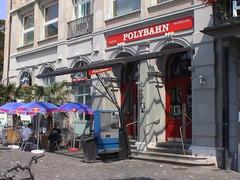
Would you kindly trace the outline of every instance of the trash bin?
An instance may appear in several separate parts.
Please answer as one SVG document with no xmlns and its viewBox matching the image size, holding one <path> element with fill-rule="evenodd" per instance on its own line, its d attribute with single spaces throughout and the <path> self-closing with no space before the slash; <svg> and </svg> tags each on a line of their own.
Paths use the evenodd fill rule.
<svg viewBox="0 0 240 180">
<path fill-rule="evenodd" d="M 93 136 L 86 136 L 82 138 L 81 143 L 82 149 L 85 157 L 85 161 L 88 162 L 92 162 L 96 160 L 97 151 L 96 146 L 96 138 Z"/>
</svg>

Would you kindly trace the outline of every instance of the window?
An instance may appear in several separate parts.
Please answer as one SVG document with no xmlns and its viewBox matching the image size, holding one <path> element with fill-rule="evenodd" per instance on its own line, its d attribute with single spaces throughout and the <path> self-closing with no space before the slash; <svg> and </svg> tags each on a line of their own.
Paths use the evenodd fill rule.
<svg viewBox="0 0 240 180">
<path fill-rule="evenodd" d="M 151 0 L 150 2 L 151 6 L 154 6 L 158 4 L 161 4 L 173 1 L 174 0 Z"/>
<path fill-rule="evenodd" d="M 44 85 L 46 85 L 47 86 L 52 84 L 55 83 L 55 76 L 51 76 L 53 77 L 49 77 L 43 78 Z M 47 73 L 54 72 L 53 68 L 49 67 L 48 67 L 44 69 L 42 73 L 44 74 Z"/>
<path fill-rule="evenodd" d="M 77 103 L 78 102 L 91 106 L 90 86 L 91 85 L 85 85 L 87 84 L 83 81 L 86 80 L 87 74 L 87 72 L 82 72 L 80 73 L 76 73 L 72 75 L 72 79 L 73 78 L 77 81 L 72 81 L 75 82 L 72 87 L 74 92 L 74 99 Z M 87 63 L 83 61 L 78 61 L 74 66 L 74 67 L 78 67 L 85 66 Z"/>
<path fill-rule="evenodd" d="M 26 86 L 31 86 L 32 85 L 32 81 L 30 72 L 29 71 L 25 71 L 21 74 L 20 79 L 20 86 L 23 86 L 21 85 Z"/>
<path fill-rule="evenodd" d="M 34 14 L 32 13 L 30 14 L 29 14 L 23 17 L 23 43 L 24 45 L 33 43 L 34 37 Z"/>
<path fill-rule="evenodd" d="M 75 12 L 76 18 L 81 18 L 89 15 L 92 14 L 92 0 L 76 0 L 75 3 Z"/>
<path fill-rule="evenodd" d="M 133 11 L 141 9 L 140 8 L 140 2 L 142 1 L 138 0 L 111 0 L 113 10 L 112 8 L 112 17 L 114 17 L 124 15 Z"/>
<path fill-rule="evenodd" d="M 53 3 L 55 4 L 51 4 L 51 5 L 46 7 L 44 12 L 45 24 L 44 22 L 45 38 L 46 38 L 54 36 L 58 34 L 58 3 Z"/>
</svg>

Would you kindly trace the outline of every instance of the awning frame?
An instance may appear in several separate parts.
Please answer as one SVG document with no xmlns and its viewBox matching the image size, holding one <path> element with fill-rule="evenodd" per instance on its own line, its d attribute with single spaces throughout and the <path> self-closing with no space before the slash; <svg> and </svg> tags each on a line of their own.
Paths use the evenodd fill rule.
<svg viewBox="0 0 240 180">
<path fill-rule="evenodd" d="M 109 67 L 113 67 L 119 65 L 121 65 L 122 66 L 132 62 L 139 62 L 150 59 L 158 58 L 165 55 L 177 53 L 185 51 L 194 51 L 189 47 L 184 47 L 182 48 L 178 48 L 160 51 L 161 52 L 155 52 L 138 55 L 125 57 L 122 57 L 109 60 L 104 60 L 93 62 L 84 66 L 80 67 L 71 68 L 67 69 L 59 70 L 53 72 L 41 74 L 38 74 L 36 77 L 40 79 L 53 76 L 57 76 L 69 74 L 77 73 L 81 71 L 94 70 Z"/>
</svg>

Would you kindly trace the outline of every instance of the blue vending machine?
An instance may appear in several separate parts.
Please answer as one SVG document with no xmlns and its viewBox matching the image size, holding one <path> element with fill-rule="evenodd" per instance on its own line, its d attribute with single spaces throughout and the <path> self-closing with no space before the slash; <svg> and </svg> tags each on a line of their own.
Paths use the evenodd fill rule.
<svg viewBox="0 0 240 180">
<path fill-rule="evenodd" d="M 96 138 L 97 149 L 97 153 L 100 154 L 110 152 L 118 152 L 120 148 L 119 147 L 119 123 L 120 125 L 119 119 L 119 115 L 118 111 L 110 110 L 98 110 L 94 112 L 94 134 Z"/>
</svg>

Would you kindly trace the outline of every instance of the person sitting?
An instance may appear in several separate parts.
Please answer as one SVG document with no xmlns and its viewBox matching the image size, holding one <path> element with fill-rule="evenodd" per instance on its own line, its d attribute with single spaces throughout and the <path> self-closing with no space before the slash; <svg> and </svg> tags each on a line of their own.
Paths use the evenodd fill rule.
<svg viewBox="0 0 240 180">
<path fill-rule="evenodd" d="M 27 145 L 32 145 L 33 143 L 31 138 L 33 133 L 32 129 L 32 125 L 33 124 L 29 123 L 28 126 L 23 128 L 21 134 L 21 138 L 22 142 L 21 149 L 24 150 L 26 149 Z M 30 149 L 31 151 L 31 147 L 29 147 Z"/>
<path fill-rule="evenodd" d="M 49 142 L 49 151 L 53 152 L 60 149 L 59 146 L 62 140 L 61 130 L 58 128 L 58 124 L 56 123 L 54 123 L 54 127 L 51 131 L 48 138 Z"/>
<path fill-rule="evenodd" d="M 32 124 L 30 123 L 29 122 L 28 126 L 23 128 L 21 133 L 21 137 L 22 141 L 28 141 L 30 138 L 33 132 L 32 129 Z"/>
</svg>

